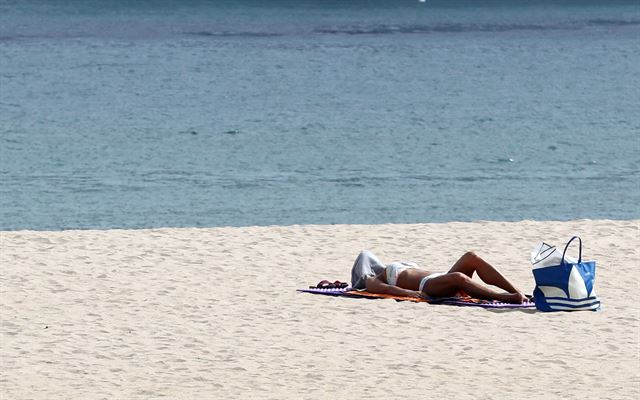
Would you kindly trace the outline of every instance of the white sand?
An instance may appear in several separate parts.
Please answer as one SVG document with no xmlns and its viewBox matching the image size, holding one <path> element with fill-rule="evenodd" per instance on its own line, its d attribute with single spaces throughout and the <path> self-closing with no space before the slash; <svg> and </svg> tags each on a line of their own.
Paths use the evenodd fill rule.
<svg viewBox="0 0 640 400">
<path fill-rule="evenodd" d="M 357 225 L 47 232 L 0 232 L 1 338 L 0 398 L 4 399 L 269 398 L 418 398 L 631 399 L 640 397 L 640 368 L 639 221 L 584 221 L 499 223 L 495 222 L 366 226 Z M 501 269 L 515 284 L 531 294 L 533 281 L 528 259 L 530 251 L 539 239 L 559 245 L 578 232 L 584 241 L 584 257 L 598 261 L 597 290 L 603 302 L 604 312 L 548 313 L 501 311 L 378 300 L 347 299 L 297 293 L 295 289 L 326 279 L 347 280 L 353 259 L 362 248 L 370 249 L 387 262 L 409 258 L 434 271 L 445 271 L 464 251 L 474 250 Z"/>
</svg>

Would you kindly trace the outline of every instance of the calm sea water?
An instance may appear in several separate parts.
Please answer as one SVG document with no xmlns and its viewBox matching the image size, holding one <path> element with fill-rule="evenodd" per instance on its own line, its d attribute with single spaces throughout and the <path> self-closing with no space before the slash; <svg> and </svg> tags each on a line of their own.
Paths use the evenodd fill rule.
<svg viewBox="0 0 640 400">
<path fill-rule="evenodd" d="M 434 222 L 483 219 L 498 220 L 601 218 L 640 219 L 640 7 L 636 1 L 320 1 L 12 1 L 0 0 L 0 230 L 32 229 L 117 228 L 330 223 Z"/>
</svg>

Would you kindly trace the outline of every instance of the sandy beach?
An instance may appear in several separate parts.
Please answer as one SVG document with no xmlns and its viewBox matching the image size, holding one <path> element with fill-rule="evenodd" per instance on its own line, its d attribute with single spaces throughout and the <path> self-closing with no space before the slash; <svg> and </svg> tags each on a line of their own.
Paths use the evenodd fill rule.
<svg viewBox="0 0 640 400">
<path fill-rule="evenodd" d="M 0 233 L 1 339 L 0 398 L 5 399 L 49 399 L 254 398 L 267 399 L 331 398 L 582 399 L 631 399 L 640 397 L 640 368 L 639 221 L 581 220 L 568 222 L 489 222 L 397 225 L 349 225 L 44 232 L 22 231 Z M 596 287 L 603 304 L 603 312 L 548 313 L 514 310 L 495 311 L 390 301 L 337 298 L 298 293 L 294 290 L 327 279 L 348 280 L 352 261 L 361 249 L 370 249 L 386 262 L 411 259 L 430 271 L 446 271 L 462 253 L 471 249 L 495 265 L 528 294 L 534 289 L 528 254 L 539 240 L 562 246 L 573 234 L 580 234 L 584 244 L 583 257 L 598 262 Z"/>
</svg>

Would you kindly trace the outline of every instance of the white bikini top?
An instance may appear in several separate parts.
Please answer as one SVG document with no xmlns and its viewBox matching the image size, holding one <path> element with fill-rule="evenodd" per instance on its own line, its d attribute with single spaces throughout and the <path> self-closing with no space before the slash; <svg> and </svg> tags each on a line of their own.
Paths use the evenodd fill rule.
<svg viewBox="0 0 640 400">
<path fill-rule="evenodd" d="M 405 270 L 411 268 L 418 268 L 417 264 L 413 262 L 396 262 L 389 264 L 386 268 L 386 273 L 387 283 L 392 286 L 396 286 L 397 282 L 397 278 L 400 273 Z"/>
</svg>

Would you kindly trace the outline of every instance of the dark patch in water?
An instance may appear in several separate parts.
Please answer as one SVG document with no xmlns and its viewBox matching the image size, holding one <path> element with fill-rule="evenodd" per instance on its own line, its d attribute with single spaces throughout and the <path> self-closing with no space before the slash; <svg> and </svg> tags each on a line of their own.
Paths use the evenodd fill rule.
<svg viewBox="0 0 640 400">
<path fill-rule="evenodd" d="M 373 35 L 386 34 L 418 34 L 441 33 L 489 32 L 503 32 L 521 30 L 534 30 L 538 31 L 545 30 L 572 29 L 566 26 L 523 24 L 466 24 L 450 23 L 449 24 L 423 25 L 390 26 L 384 25 L 373 26 L 334 28 L 323 28 L 314 30 L 314 33 L 321 34 Z"/>
<path fill-rule="evenodd" d="M 617 20 L 595 19 L 582 22 L 559 24 L 473 24 L 451 23 L 428 25 L 408 25 L 402 26 L 388 25 L 339 27 L 333 28 L 322 28 L 312 31 L 317 34 L 339 34 L 356 35 L 379 34 L 418 34 L 441 33 L 489 32 L 530 31 L 561 30 L 575 30 L 580 29 L 586 26 L 629 26 L 640 25 L 640 20 Z"/>
<path fill-rule="evenodd" d="M 211 37 L 273 37 L 284 36 L 284 33 L 268 32 L 244 32 L 222 31 L 218 32 L 214 31 L 199 31 L 197 32 L 185 32 L 185 34 L 194 36 Z"/>
<path fill-rule="evenodd" d="M 640 26 L 640 19 L 617 19 L 597 18 L 578 21 L 542 24 L 519 23 L 451 23 L 429 24 L 388 24 L 366 25 L 322 26 L 285 30 L 275 26 L 273 30 L 257 31 L 209 30 L 185 31 L 179 30 L 177 34 L 201 37 L 220 38 L 264 38 L 313 34 L 318 35 L 375 35 L 408 34 L 459 33 L 480 32 L 495 33 L 517 31 L 536 31 L 579 30 L 587 28 L 610 27 L 627 27 Z M 63 39 L 99 37 L 121 37 L 142 38 L 167 35 L 171 36 L 173 32 L 156 29 L 147 30 L 127 29 L 122 31 L 109 30 L 81 31 L 83 30 L 45 33 L 20 34 L 16 35 L 4 32 L 0 36 L 0 42 L 6 42 L 20 40 Z"/>
<path fill-rule="evenodd" d="M 640 25 L 640 20 L 622 20 L 602 19 L 594 19 L 586 21 L 588 25 L 597 26 L 629 26 Z"/>
</svg>

